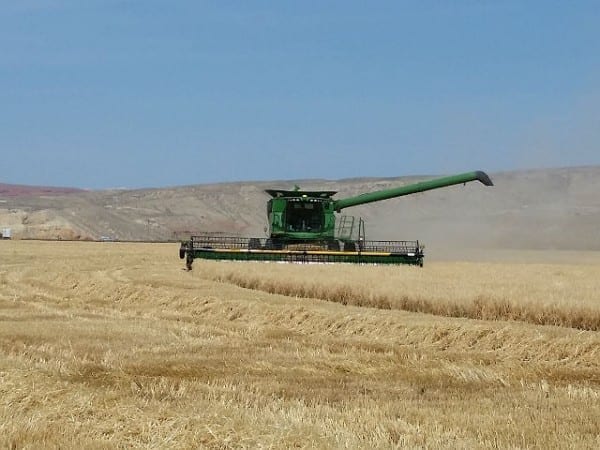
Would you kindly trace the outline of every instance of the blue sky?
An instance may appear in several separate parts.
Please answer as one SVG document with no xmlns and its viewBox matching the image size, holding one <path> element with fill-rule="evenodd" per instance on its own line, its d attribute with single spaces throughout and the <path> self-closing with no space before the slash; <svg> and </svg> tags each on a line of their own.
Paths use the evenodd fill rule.
<svg viewBox="0 0 600 450">
<path fill-rule="evenodd" d="M 232 181 L 442 174 L 481 169 L 491 172 L 518 169 L 600 164 L 600 2 L 455 0 L 441 1 L 311 1 L 21 0 L 2 4 L 0 22 L 0 182 L 89 188 L 166 186 Z"/>
</svg>

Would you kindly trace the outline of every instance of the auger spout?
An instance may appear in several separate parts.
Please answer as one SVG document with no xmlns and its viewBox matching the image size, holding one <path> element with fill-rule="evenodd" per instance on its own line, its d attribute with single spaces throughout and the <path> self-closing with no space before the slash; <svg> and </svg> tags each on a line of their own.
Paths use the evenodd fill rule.
<svg viewBox="0 0 600 450">
<path fill-rule="evenodd" d="M 493 183 L 489 176 L 483 171 L 474 171 L 455 175 L 443 177 L 389 189 L 366 193 L 355 196 L 333 201 L 333 209 L 338 212 L 343 209 L 350 207 L 407 195 L 430 190 L 473 181 L 478 181 L 487 186 L 493 186 Z"/>
</svg>

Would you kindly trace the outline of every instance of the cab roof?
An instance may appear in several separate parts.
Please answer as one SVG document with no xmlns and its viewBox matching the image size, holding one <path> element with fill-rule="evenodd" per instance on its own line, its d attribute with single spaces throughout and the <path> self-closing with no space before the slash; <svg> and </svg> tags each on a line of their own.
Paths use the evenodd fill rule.
<svg viewBox="0 0 600 450">
<path fill-rule="evenodd" d="M 300 197 L 313 198 L 317 198 L 326 199 L 330 198 L 338 192 L 336 191 L 310 191 L 292 190 L 288 190 L 268 189 L 264 191 L 270 195 L 274 198 L 296 198 Z"/>
</svg>

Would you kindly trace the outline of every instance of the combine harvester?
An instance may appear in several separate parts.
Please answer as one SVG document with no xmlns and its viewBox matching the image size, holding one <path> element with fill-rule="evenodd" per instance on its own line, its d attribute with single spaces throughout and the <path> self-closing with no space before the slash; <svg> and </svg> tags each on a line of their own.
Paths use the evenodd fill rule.
<svg viewBox="0 0 600 450">
<path fill-rule="evenodd" d="M 306 263 L 315 262 L 375 264 L 400 264 L 423 265 L 423 246 L 417 241 L 369 241 L 365 239 L 365 227 L 362 219 L 343 215 L 336 221 L 335 213 L 350 207 L 478 180 L 486 186 L 494 185 L 488 175 L 481 171 L 475 171 L 373 192 L 338 200 L 332 199 L 336 191 L 302 191 L 297 187 L 292 191 L 273 189 L 265 191 L 272 197 L 267 204 L 269 238 L 252 238 L 226 237 L 213 234 L 194 236 L 188 241 L 182 242 L 179 253 L 181 259 L 185 259 L 187 269 L 191 270 L 194 259 L 297 262 Z"/>
</svg>

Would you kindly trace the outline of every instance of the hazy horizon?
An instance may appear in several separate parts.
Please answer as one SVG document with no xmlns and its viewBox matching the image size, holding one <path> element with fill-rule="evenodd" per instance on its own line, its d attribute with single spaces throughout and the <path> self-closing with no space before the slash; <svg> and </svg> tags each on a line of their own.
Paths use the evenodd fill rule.
<svg viewBox="0 0 600 450">
<path fill-rule="evenodd" d="M 191 186 L 204 185 L 265 183 L 311 181 L 342 182 L 355 180 L 382 179 L 388 179 L 408 177 L 431 177 L 451 175 L 451 173 L 416 173 L 412 174 L 403 174 L 387 176 L 361 176 L 341 178 L 306 178 L 284 179 L 267 179 L 227 180 L 186 184 L 162 185 L 152 185 L 131 187 L 119 186 L 110 186 L 98 188 L 93 188 L 61 184 L 51 185 L 43 185 L 16 183 L 9 183 L 0 179 L 0 186 L 6 186 L 27 187 L 41 189 L 45 188 L 58 189 L 71 189 L 81 191 L 133 190 L 156 189 L 170 189 Z M 539 168 L 534 167 L 509 170 L 502 170 L 494 172 L 484 171 L 491 176 L 512 173 L 571 170 L 600 168 L 600 164 L 592 164 L 592 165 Z"/>
</svg>

